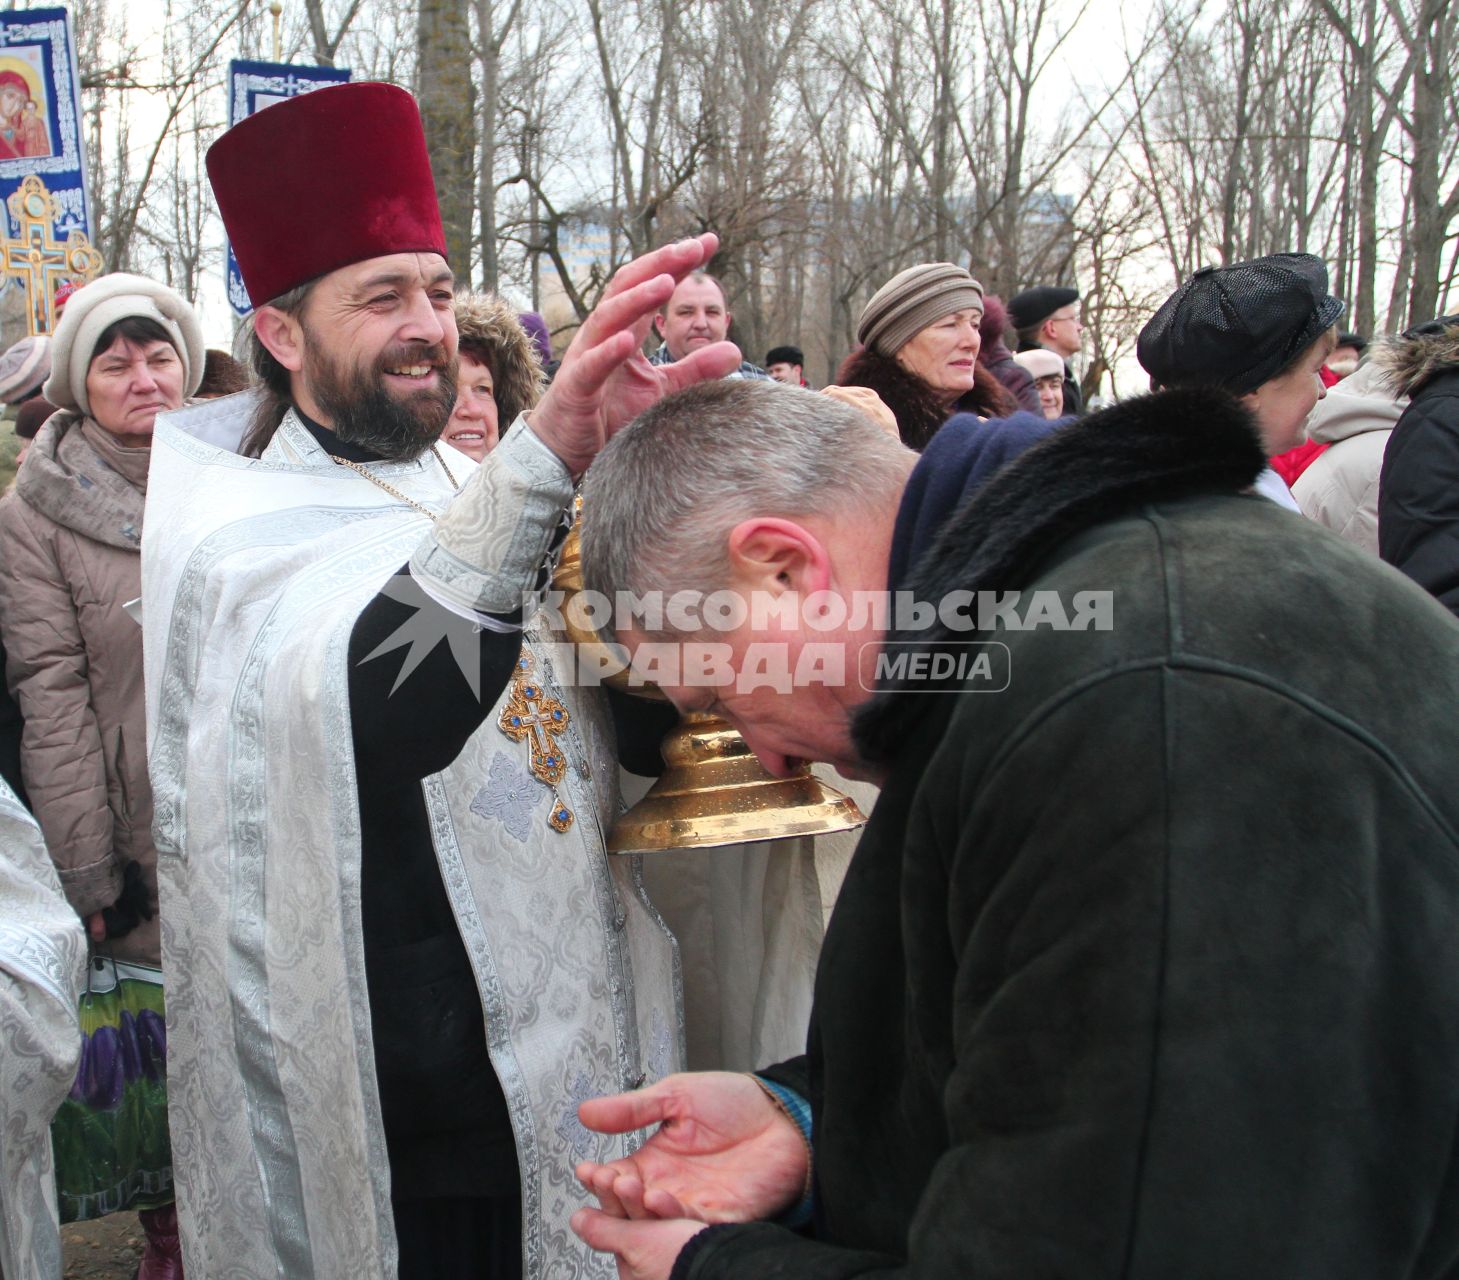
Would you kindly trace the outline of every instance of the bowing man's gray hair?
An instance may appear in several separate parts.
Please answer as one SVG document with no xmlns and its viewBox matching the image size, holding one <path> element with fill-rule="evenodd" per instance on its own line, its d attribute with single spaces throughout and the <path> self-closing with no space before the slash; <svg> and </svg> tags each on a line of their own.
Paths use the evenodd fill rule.
<svg viewBox="0 0 1459 1280">
<path fill-rule="evenodd" d="M 667 397 L 617 434 L 592 464 L 583 485 L 583 573 L 586 587 L 616 600 L 622 592 L 716 591 L 729 580 L 728 534 L 740 521 L 769 515 L 790 519 L 816 516 L 853 522 L 897 500 L 918 457 L 859 410 L 829 397 L 772 382 L 730 379 L 703 383 Z"/>
</svg>

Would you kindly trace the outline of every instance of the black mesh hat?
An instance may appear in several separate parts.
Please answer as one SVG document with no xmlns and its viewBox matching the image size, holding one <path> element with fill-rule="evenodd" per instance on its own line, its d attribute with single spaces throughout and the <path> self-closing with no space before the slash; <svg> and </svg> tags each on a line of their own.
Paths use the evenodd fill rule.
<svg viewBox="0 0 1459 1280">
<path fill-rule="evenodd" d="M 1341 317 L 1346 305 L 1328 293 L 1328 274 L 1324 263 L 1314 255 L 1289 253 L 1269 256 L 1224 267 L 1205 267 L 1180 286 L 1143 328 L 1137 340 L 1137 358 L 1158 387 L 1219 386 L 1235 394 L 1246 394 L 1285 371 Z"/>
</svg>

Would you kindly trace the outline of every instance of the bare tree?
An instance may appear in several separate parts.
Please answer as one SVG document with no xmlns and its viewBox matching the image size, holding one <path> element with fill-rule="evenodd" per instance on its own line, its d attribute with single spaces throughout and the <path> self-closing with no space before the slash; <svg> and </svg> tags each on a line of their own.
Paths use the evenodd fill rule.
<svg viewBox="0 0 1459 1280">
<path fill-rule="evenodd" d="M 312 55 L 319 66 L 333 67 L 340 47 L 361 9 L 363 0 L 350 0 L 336 21 L 332 34 L 330 21 L 325 12 L 324 0 L 305 0 L 304 5 L 312 47 Z"/>
<path fill-rule="evenodd" d="M 701 164 L 707 140 L 706 126 L 685 70 L 693 67 L 695 31 L 690 20 L 691 8 L 707 19 L 713 8 L 693 5 L 693 0 L 585 0 L 600 77 L 597 88 L 607 121 L 615 182 L 611 201 L 617 230 L 626 238 L 626 257 L 646 251 L 657 241 L 659 223 Z"/>
<path fill-rule="evenodd" d="M 1459 55 L 1459 15 L 1446 0 L 1422 0 L 1416 11 L 1393 0 L 1384 0 L 1389 19 L 1413 61 L 1408 102 L 1394 111 L 1405 141 L 1404 164 L 1407 170 L 1403 247 L 1390 301 L 1390 319 L 1417 322 L 1434 317 L 1453 277 L 1452 265 L 1445 276 L 1442 259 L 1450 228 L 1459 212 L 1459 179 L 1454 178 L 1456 147 L 1459 143 L 1459 77 L 1455 77 Z M 1446 176 L 1453 185 L 1444 190 Z"/>
<path fill-rule="evenodd" d="M 480 150 L 477 198 L 481 226 L 480 245 L 481 278 L 484 289 L 495 290 L 498 286 L 499 266 L 497 242 L 498 229 L 496 176 L 502 105 L 503 50 L 516 25 L 521 9 L 521 0 L 475 0 L 476 27 L 475 54 L 480 71 L 481 88 L 478 127 Z"/>
<path fill-rule="evenodd" d="M 1352 298 L 1351 322 L 1359 332 L 1372 333 L 1377 319 L 1377 274 L 1380 254 L 1379 185 L 1387 140 L 1401 99 L 1414 69 L 1415 50 L 1401 47 L 1395 56 L 1386 32 L 1385 13 L 1377 0 L 1317 0 L 1318 8 L 1344 44 L 1342 99 L 1346 104 L 1341 130 L 1357 163 L 1344 163 L 1343 176 L 1348 181 L 1342 196 L 1340 222 L 1351 228 L 1338 247 L 1339 278 Z"/>
</svg>

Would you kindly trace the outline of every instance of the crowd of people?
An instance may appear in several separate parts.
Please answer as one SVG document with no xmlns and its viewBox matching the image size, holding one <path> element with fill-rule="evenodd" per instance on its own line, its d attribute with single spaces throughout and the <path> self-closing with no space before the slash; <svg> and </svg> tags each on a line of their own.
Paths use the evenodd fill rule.
<svg viewBox="0 0 1459 1280">
<path fill-rule="evenodd" d="M 118 272 L 64 292 L 57 328 L 0 356 L 0 390 L 27 445 L 0 526 L 0 1274 L 59 1277 L 58 1221 L 136 1208 L 146 1237 L 139 1275 L 701 1280 L 779 1276 L 1443 1277 L 1459 1274 L 1459 969 L 1459 620 L 1459 315 L 1372 340 L 1338 330 L 1345 310 L 1319 258 L 1291 252 L 1197 271 L 1148 318 L 1136 347 L 1151 392 L 1089 413 L 1075 371 L 1083 335 L 1078 291 L 1039 283 L 1000 301 L 960 264 L 917 263 L 874 291 L 832 386 L 812 392 L 799 346 L 743 359 L 707 232 L 625 264 L 557 359 L 542 318 L 456 287 L 415 100 L 390 85 L 346 84 L 273 105 L 223 134 L 206 165 L 253 309 L 243 362 L 206 348 L 194 307 L 158 281 Z M 653 774 L 673 712 L 723 715 L 777 778 L 820 761 L 871 810 L 823 936 L 817 848 L 807 836 L 719 851 L 610 856 L 606 841 L 631 775 Z M 607 602 L 689 598 L 704 607 L 611 615 L 613 638 L 664 695 L 656 704 L 582 681 L 547 602 L 578 509 L 584 591 Z M 148 1125 L 162 1161 L 83 1193 L 69 1117 Z M 88 1001 L 126 988 L 136 1003 L 98 1030 Z"/>
</svg>

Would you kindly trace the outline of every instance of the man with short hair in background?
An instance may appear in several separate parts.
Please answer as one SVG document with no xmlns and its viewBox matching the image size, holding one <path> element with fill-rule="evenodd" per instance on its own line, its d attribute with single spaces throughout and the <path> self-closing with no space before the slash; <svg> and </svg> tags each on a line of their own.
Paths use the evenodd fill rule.
<svg viewBox="0 0 1459 1280">
<path fill-rule="evenodd" d="M 733 319 L 722 286 L 715 277 L 704 271 L 695 271 L 677 285 L 672 296 L 654 317 L 654 325 L 662 340 L 661 345 L 649 358 L 652 364 L 660 366 L 681 360 L 693 352 L 726 339 Z M 735 370 L 725 376 L 732 378 L 769 379 L 769 375 L 761 368 L 746 360 Z"/>
<path fill-rule="evenodd" d="M 1079 290 L 1065 286 L 1042 285 L 1026 289 L 1015 295 L 1007 304 L 1008 317 L 1017 334 L 1020 352 L 1044 347 L 1058 355 L 1065 365 L 1063 409 L 1066 416 L 1082 416 L 1085 411 L 1082 392 L 1069 363 L 1081 351 L 1083 330 Z"/>
</svg>

